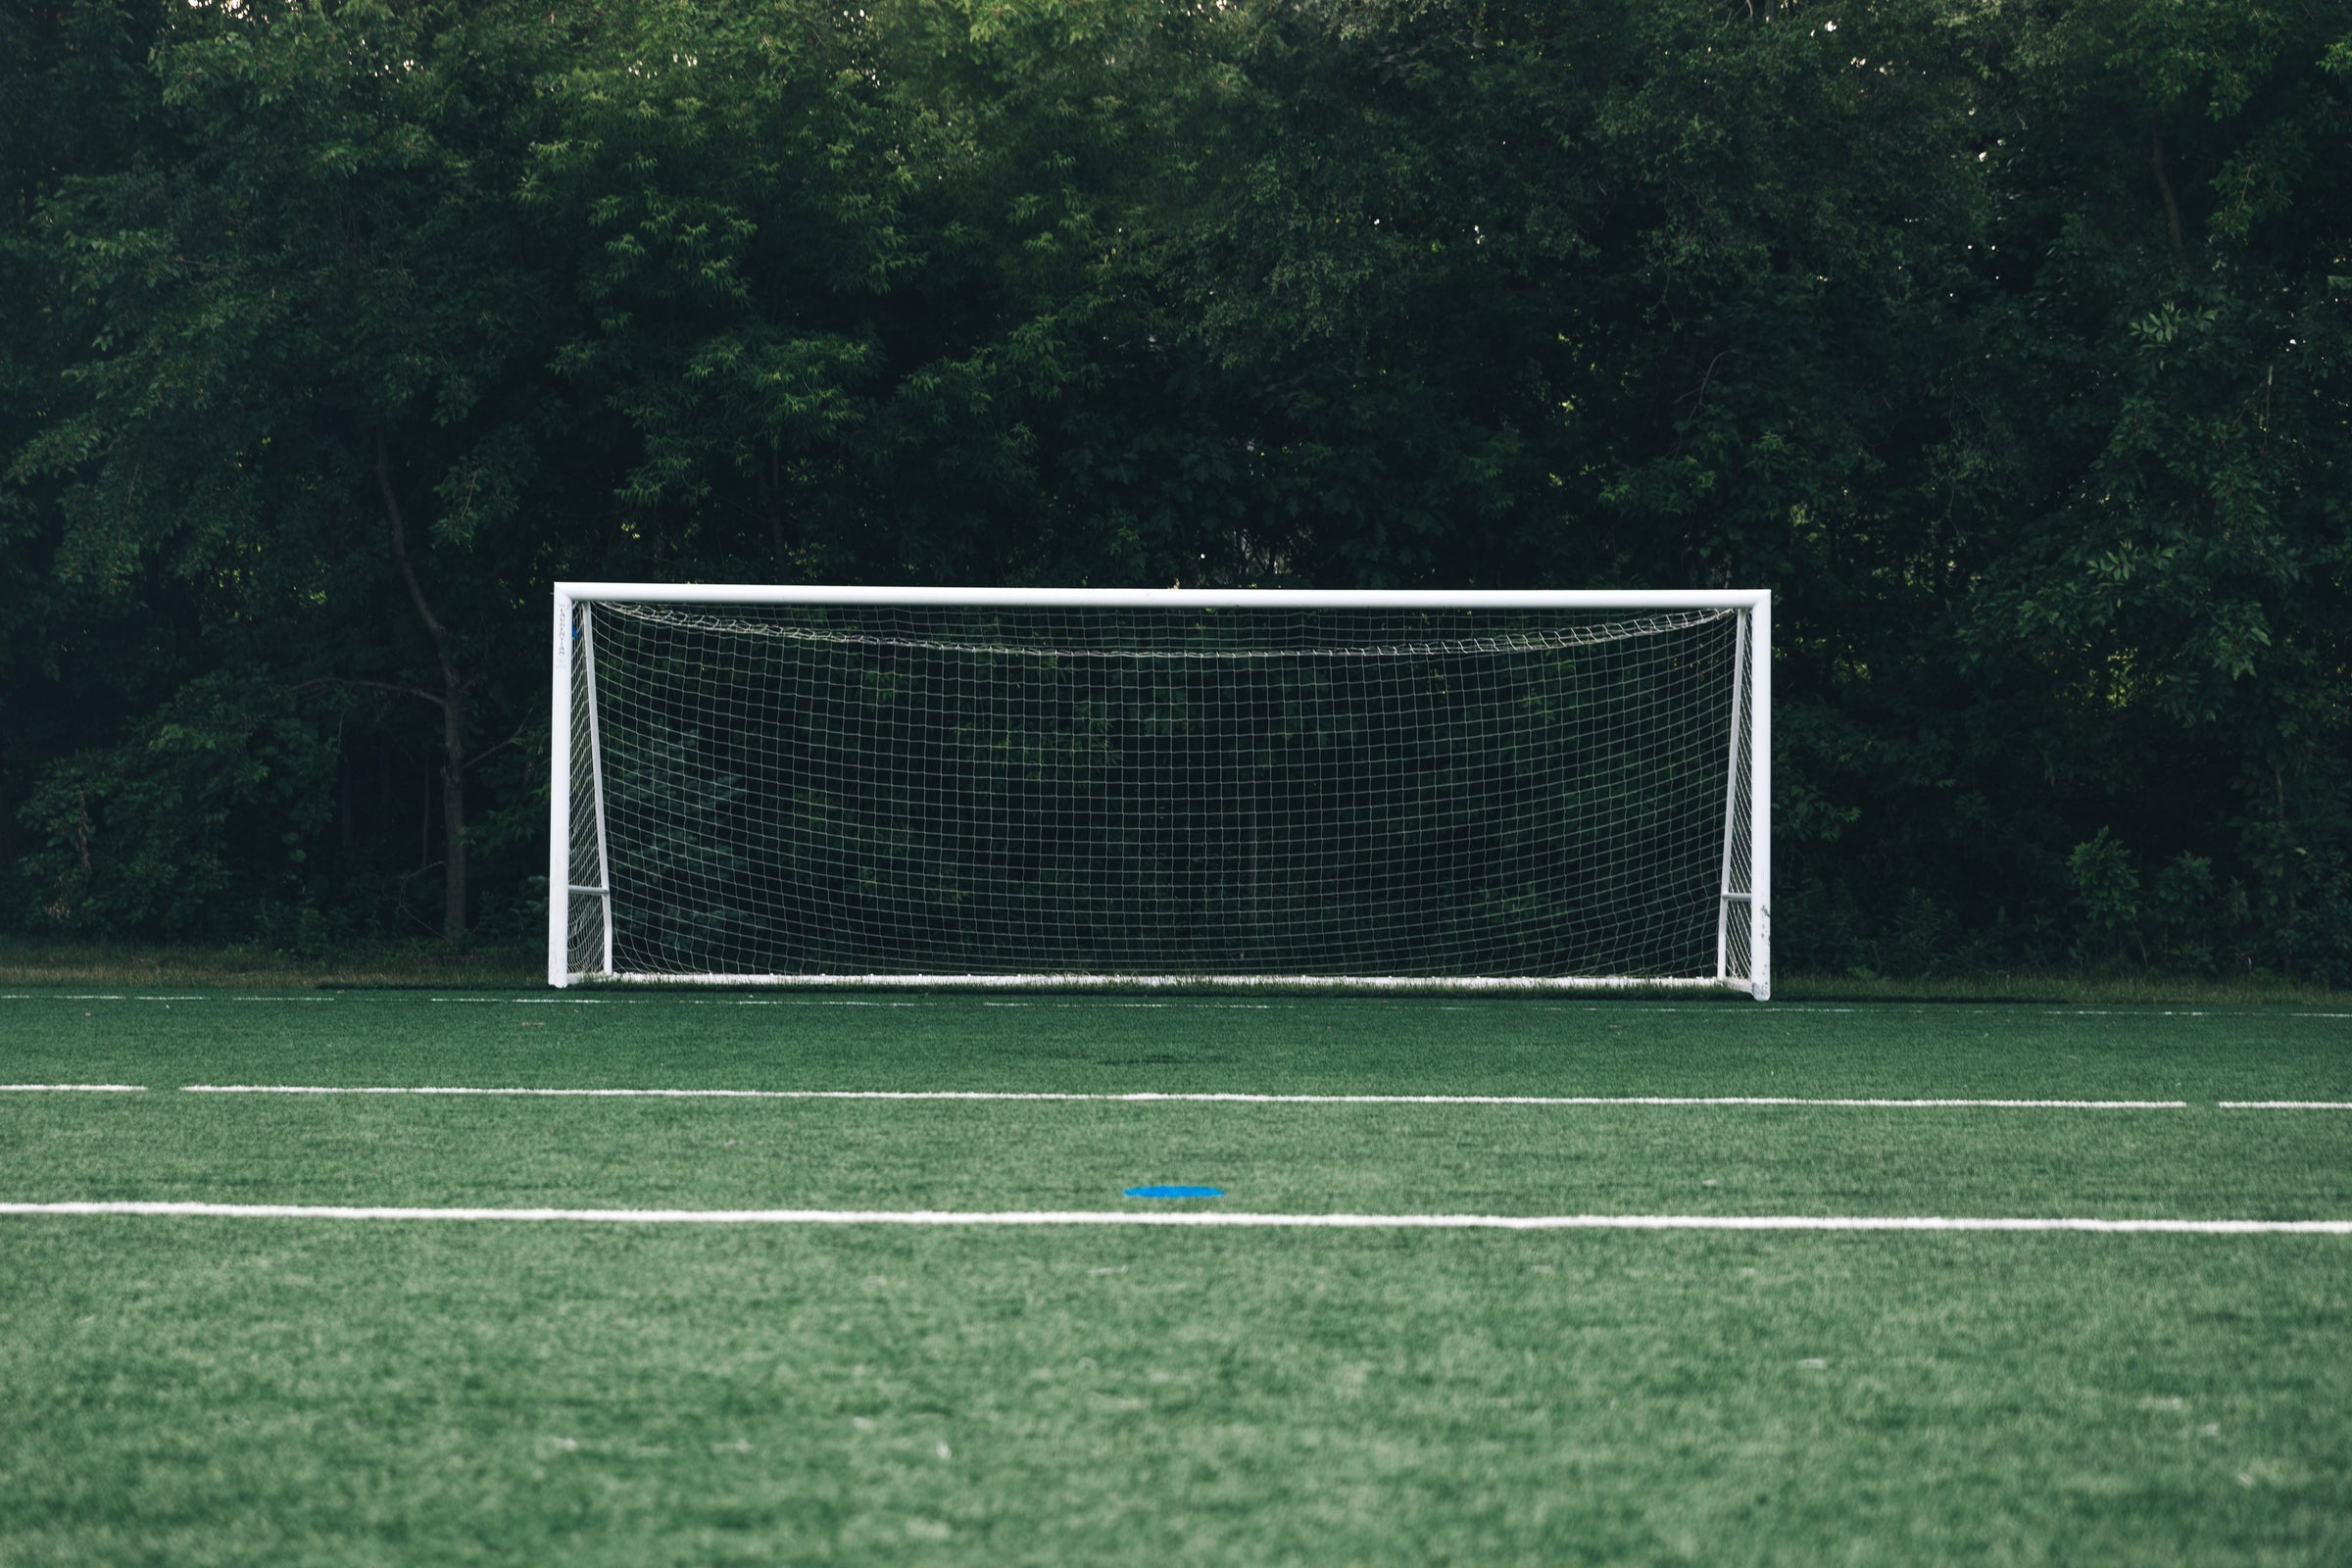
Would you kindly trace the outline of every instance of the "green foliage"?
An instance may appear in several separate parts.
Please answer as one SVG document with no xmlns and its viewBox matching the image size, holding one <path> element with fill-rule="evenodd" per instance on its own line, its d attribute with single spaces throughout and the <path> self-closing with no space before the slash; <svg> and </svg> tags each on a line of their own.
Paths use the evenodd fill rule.
<svg viewBox="0 0 2352 1568">
<path fill-rule="evenodd" d="M 662 0 L 572 9 L 332 1 L 36 0 L 0 16 L 0 853 L 27 862 L 0 918 L 32 928 L 74 875 L 67 802 L 103 799 L 102 843 L 167 845 L 198 809 L 134 786 L 150 739 L 213 681 L 282 692 L 335 767 L 283 772 L 316 825 L 298 891 L 268 845 L 227 834 L 219 858 L 85 916 L 123 929 L 299 925 L 305 901 L 351 932 L 409 933 L 470 849 L 458 921 L 522 932 L 540 860 L 541 604 L 550 577 L 1374 585 L 1768 585 L 1778 593 L 1782 937 L 1813 968 L 1890 975 L 2086 957 L 2324 979 L 2352 967 L 2352 194 L 2333 167 L 2352 136 L 2352 13 L 2338 0 L 2248 7 L 2071 0 L 2045 6 L 1481 0 L 1247 0 L 1234 6 Z M 2130 917 L 2090 913 L 2082 880 L 2113 858 L 2149 870 Z M 385 509 L 410 517 L 405 571 Z"/>
<path fill-rule="evenodd" d="M 2082 917 L 2085 945 L 2103 951 L 2102 956 L 2119 956 L 2124 934 L 2135 924 L 2139 915 L 2140 879 L 2125 847 L 2112 839 L 2109 829 L 2102 827 L 2094 838 L 2078 845 L 2069 857 L 2068 869 L 2074 885 L 2076 902 Z"/>
<path fill-rule="evenodd" d="M 279 688 L 223 672 L 196 678 L 115 747 L 76 753 L 52 764 L 17 814 L 33 842 L 17 870 L 46 931 L 76 936 L 147 929 L 177 936 L 204 934 L 255 907 L 305 901 L 311 845 L 325 824 L 334 747 Z"/>
<path fill-rule="evenodd" d="M 2211 974 L 2216 966 L 2217 940 L 2224 926 L 2217 916 L 2221 911 L 2210 858 L 2183 853 L 2158 871 L 2151 888 L 2144 915 L 2154 930 L 2158 953 L 2167 967 L 2194 974 Z"/>
</svg>

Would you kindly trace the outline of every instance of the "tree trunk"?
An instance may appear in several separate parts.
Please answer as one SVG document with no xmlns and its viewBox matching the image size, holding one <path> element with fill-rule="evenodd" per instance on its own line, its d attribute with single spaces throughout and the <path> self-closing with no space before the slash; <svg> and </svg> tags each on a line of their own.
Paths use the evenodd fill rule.
<svg viewBox="0 0 2352 1568">
<path fill-rule="evenodd" d="M 466 711 L 464 687 L 444 671 L 449 692 L 443 704 L 445 756 L 442 776 L 442 795 L 444 821 L 445 891 L 443 924 L 443 943 L 453 946 L 461 941 L 466 928 L 467 885 L 465 834 L 466 807 L 464 785 Z"/>
<path fill-rule="evenodd" d="M 375 442 L 375 479 L 386 514 L 392 552 L 412 603 L 434 647 L 444 689 L 434 700 L 442 710 L 444 754 L 441 772 L 444 839 L 444 943 L 453 946 L 461 941 L 466 928 L 467 889 L 465 832 L 466 812 L 464 776 L 466 755 L 467 687 L 454 659 L 447 630 L 434 613 L 422 590 L 408 551 L 404 514 L 391 479 L 387 447 L 380 435 Z"/>
<path fill-rule="evenodd" d="M 769 524 L 771 549 L 774 562 L 774 581 L 780 583 L 793 580 L 787 555 L 787 492 L 781 466 L 781 438 L 771 440 L 767 474 L 761 488 Z"/>
<path fill-rule="evenodd" d="M 2181 217 L 2168 173 L 2160 122 L 2152 115 L 2150 121 L 2150 147 L 2151 165 L 2165 210 L 2170 250 L 2176 270 L 2185 273 L 2187 265 Z"/>
</svg>

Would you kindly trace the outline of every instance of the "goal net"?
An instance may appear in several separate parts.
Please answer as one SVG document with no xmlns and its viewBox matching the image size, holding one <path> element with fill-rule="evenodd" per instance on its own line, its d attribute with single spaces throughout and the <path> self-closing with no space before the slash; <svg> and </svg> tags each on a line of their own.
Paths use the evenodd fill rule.
<svg viewBox="0 0 2352 1568">
<path fill-rule="evenodd" d="M 1130 593 L 612 587 L 558 586 L 557 701 L 549 979 L 660 978 L 740 981 L 1306 982 L 1402 985 L 1698 983 L 1766 993 L 1763 595 Z"/>
</svg>

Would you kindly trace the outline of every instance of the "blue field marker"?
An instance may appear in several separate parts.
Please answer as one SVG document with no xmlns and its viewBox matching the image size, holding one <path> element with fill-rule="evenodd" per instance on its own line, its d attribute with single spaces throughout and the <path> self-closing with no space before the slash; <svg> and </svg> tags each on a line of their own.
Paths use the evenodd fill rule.
<svg viewBox="0 0 2352 1568">
<path fill-rule="evenodd" d="M 1125 1189 L 1123 1196 L 1144 1199 L 1190 1199 L 1218 1198 L 1224 1196 L 1223 1190 L 1214 1187 L 1179 1185 L 1148 1185 Z"/>
</svg>

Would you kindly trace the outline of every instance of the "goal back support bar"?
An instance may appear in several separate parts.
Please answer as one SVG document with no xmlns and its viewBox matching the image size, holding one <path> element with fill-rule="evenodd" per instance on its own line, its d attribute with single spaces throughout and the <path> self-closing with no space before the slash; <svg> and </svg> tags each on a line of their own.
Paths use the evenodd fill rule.
<svg viewBox="0 0 2352 1568">
<path fill-rule="evenodd" d="M 548 956 L 549 984 L 562 988 L 583 978 L 652 978 L 732 984 L 1235 985 L 1292 984 L 1377 989 L 1599 988 L 1689 986 L 1736 989 L 1763 1001 L 1770 991 L 1770 823 L 1771 686 L 1770 593 L 1763 590 L 1327 591 L 1323 590 L 901 588 L 565 582 L 554 585 Z M 1023 610 L 1275 611 L 1683 612 L 1713 610 L 1737 612 L 1733 713 L 1724 763 L 1727 785 L 1712 975 L 1433 977 L 1385 975 L 912 974 L 618 974 L 613 967 L 614 877 L 606 831 L 606 783 L 596 675 L 594 616 L 583 608 L 601 604 L 680 607 L 927 607 Z M 574 914 L 587 917 L 601 933 L 601 968 L 574 960 Z M 580 812 L 594 813 L 595 876 L 584 878 L 574 857 L 575 827 L 586 837 Z"/>
</svg>

